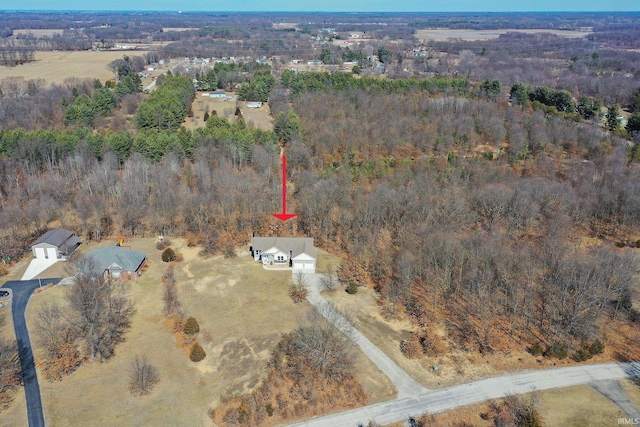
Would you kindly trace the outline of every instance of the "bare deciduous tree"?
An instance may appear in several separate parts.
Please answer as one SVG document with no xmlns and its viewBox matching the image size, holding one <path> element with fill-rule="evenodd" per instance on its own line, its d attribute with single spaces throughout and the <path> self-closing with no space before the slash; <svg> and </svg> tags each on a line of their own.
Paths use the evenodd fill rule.
<svg viewBox="0 0 640 427">
<path fill-rule="evenodd" d="M 96 358 L 107 359 L 113 355 L 115 345 L 124 340 L 124 332 L 130 328 L 130 319 L 135 310 L 131 301 L 125 297 L 121 289 L 117 289 L 113 283 L 107 280 L 93 279 L 92 275 L 79 272 L 75 277 L 75 283 L 69 290 L 66 297 L 69 307 L 68 318 L 72 325 L 77 328 L 79 337 L 84 341 L 88 355 L 92 360 Z"/>
<path fill-rule="evenodd" d="M 22 378 L 22 373 L 18 353 L 17 345 L 14 343 L 9 343 L 0 337 L 0 411 L 6 408 L 13 400 L 12 392 L 20 385 Z"/>
<path fill-rule="evenodd" d="M 351 324 L 347 317 L 339 312 L 333 305 L 327 303 L 320 308 L 322 315 L 318 310 L 314 309 L 309 312 L 306 319 L 294 333 L 294 343 L 300 355 L 304 356 L 306 364 L 329 378 L 337 379 L 344 375 L 351 374 L 355 357 L 353 350 L 355 346 L 349 337 L 352 330 Z"/>
<path fill-rule="evenodd" d="M 140 396 L 148 395 L 156 384 L 160 381 L 160 377 L 157 368 L 156 368 L 148 362 L 146 355 L 138 356 L 137 354 L 135 358 L 131 363 L 129 375 L 129 389 L 132 394 Z"/>
</svg>

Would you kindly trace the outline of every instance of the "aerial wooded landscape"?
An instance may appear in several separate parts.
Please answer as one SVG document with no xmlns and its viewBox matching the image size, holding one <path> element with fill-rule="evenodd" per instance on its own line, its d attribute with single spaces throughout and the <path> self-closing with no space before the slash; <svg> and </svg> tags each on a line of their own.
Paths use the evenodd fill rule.
<svg viewBox="0 0 640 427">
<path fill-rule="evenodd" d="M 640 419 L 640 279 L 640 13 L 446 13 L 18 12 L 0 12 L 0 260 L 0 314 L 0 426 L 45 425 L 177 425 L 272 426 L 309 421 L 314 425 L 471 426 L 610 425 Z M 478 391 L 466 397 L 461 384 Z"/>
</svg>

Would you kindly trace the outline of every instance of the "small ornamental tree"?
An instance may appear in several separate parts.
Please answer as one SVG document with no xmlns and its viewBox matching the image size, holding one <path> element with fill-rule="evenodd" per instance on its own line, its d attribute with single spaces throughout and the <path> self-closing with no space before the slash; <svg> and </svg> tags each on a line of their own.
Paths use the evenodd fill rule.
<svg viewBox="0 0 640 427">
<path fill-rule="evenodd" d="M 188 317 L 185 323 L 184 328 L 183 330 L 185 334 L 189 335 L 193 335 L 199 332 L 200 330 L 199 325 L 197 321 L 194 317 Z"/>
<path fill-rule="evenodd" d="M 139 396 L 143 396 L 149 394 L 155 385 L 161 380 L 157 369 L 147 361 L 146 354 L 141 357 L 137 355 L 133 361 L 132 361 L 129 373 L 129 389 L 132 394 Z"/>
<path fill-rule="evenodd" d="M 161 256 L 163 261 L 166 262 L 171 262 L 176 260 L 176 255 L 174 250 L 168 247 L 163 251 Z"/>
<path fill-rule="evenodd" d="M 196 362 L 198 362 L 202 360 L 206 357 L 206 353 L 200 344 L 196 341 L 191 348 L 189 356 L 191 361 Z"/>
</svg>

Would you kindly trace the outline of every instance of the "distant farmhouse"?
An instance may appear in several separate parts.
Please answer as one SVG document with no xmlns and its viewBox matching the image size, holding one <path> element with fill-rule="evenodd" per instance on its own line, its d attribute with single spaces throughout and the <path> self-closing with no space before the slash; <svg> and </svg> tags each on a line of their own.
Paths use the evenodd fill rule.
<svg viewBox="0 0 640 427">
<path fill-rule="evenodd" d="M 81 239 L 72 232 L 62 228 L 56 228 L 58 229 L 51 230 L 42 235 L 32 246 L 32 250 L 33 254 L 36 259 L 61 259 L 70 255 L 74 252 L 81 243 Z"/>
<path fill-rule="evenodd" d="M 318 250 L 313 244 L 313 238 L 271 237 L 255 237 L 252 239 L 251 252 L 255 261 L 262 261 L 264 268 L 277 267 L 291 268 L 294 272 L 315 273 Z"/>
<path fill-rule="evenodd" d="M 87 253 L 86 258 L 91 259 L 94 265 L 94 269 L 93 273 L 95 277 L 125 281 L 133 280 L 140 276 L 142 268 L 146 261 L 146 254 L 141 252 L 118 246 L 108 246 L 94 249 Z"/>
</svg>

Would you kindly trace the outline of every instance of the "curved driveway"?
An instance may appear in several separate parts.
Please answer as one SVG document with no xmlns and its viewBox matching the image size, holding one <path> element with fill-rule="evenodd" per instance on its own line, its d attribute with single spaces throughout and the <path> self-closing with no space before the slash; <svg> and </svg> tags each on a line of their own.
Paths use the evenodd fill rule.
<svg viewBox="0 0 640 427">
<path fill-rule="evenodd" d="M 57 284 L 61 279 L 56 279 L 50 279 L 19 281 L 10 281 L 5 283 L 3 287 L 12 289 L 13 293 L 12 310 L 13 323 L 17 342 L 24 384 L 28 417 L 28 422 L 30 427 L 45 427 L 40 392 L 30 340 L 24 315 L 29 298 L 36 288 L 41 285 L 52 283 Z"/>
</svg>

